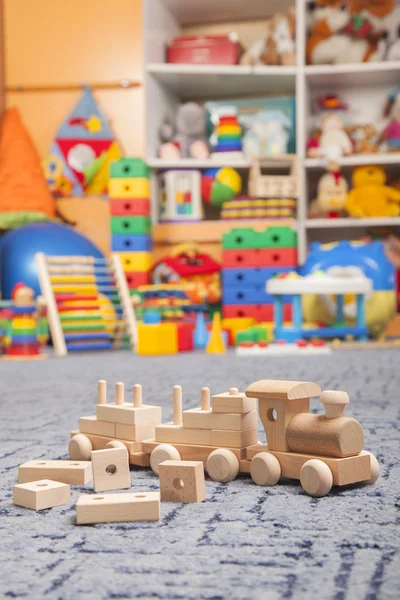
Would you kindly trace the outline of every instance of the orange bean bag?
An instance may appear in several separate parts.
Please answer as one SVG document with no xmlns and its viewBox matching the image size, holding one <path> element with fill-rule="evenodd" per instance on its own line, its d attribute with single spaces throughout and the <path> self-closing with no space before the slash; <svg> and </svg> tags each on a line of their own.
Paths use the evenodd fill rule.
<svg viewBox="0 0 400 600">
<path fill-rule="evenodd" d="M 0 229 L 10 229 L 18 227 L 26 223 L 54 219 L 56 215 L 56 204 L 43 175 L 39 156 L 30 137 L 23 124 L 16 108 L 6 110 L 2 118 L 0 128 Z"/>
</svg>

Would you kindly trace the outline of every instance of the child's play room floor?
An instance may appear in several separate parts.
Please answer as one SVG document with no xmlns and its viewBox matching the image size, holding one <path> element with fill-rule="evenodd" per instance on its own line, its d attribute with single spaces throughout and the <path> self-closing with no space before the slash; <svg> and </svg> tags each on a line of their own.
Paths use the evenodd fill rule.
<svg viewBox="0 0 400 600">
<path fill-rule="evenodd" d="M 183 599 L 273 599 L 284 598 L 375 599 L 399 598 L 400 566 L 398 519 L 400 490 L 399 442 L 400 350 L 337 351 L 330 356 L 278 359 L 236 358 L 232 353 L 222 356 L 192 355 L 147 359 L 124 353 L 69 357 L 28 364 L 0 363 L 0 428 L 1 460 L 0 561 L 2 568 L 0 598 L 113 599 L 138 598 Z M 177 383 L 183 385 L 184 409 L 199 405 L 200 387 L 208 385 L 213 393 L 224 392 L 234 385 L 242 390 L 256 379 L 286 379 L 315 381 L 324 389 L 345 389 L 352 400 L 345 413 L 359 420 L 365 431 L 365 448 L 376 454 L 383 474 L 373 487 L 352 486 L 317 500 L 305 495 L 297 482 L 283 481 L 274 488 L 257 487 L 246 474 L 226 485 L 207 480 L 207 501 L 202 504 L 161 504 L 161 522 L 75 526 L 75 505 L 78 495 L 93 488 L 71 487 L 73 504 L 39 512 L 12 506 L 12 487 L 16 482 L 18 465 L 35 458 L 67 458 L 69 431 L 77 427 L 79 417 L 95 413 L 97 379 L 108 380 L 109 398 L 114 395 L 114 382 L 124 381 L 127 393 L 135 381 L 143 384 L 144 402 L 162 405 L 165 423 L 172 416 L 171 387 Z M 133 490 L 158 490 L 158 480 L 149 469 L 131 471 Z"/>
</svg>

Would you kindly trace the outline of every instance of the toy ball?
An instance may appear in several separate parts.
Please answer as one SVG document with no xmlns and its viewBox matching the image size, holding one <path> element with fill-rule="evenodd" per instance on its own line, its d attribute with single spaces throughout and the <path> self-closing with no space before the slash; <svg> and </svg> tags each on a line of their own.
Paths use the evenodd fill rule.
<svg viewBox="0 0 400 600">
<path fill-rule="evenodd" d="M 95 258 L 105 258 L 100 250 L 88 239 L 70 227 L 52 222 L 45 222 L 41 223 L 33 223 L 8 232 L 0 239 L 0 279 L 2 299 L 10 299 L 15 284 L 21 282 L 33 289 L 36 295 L 40 295 L 40 289 L 34 257 L 37 252 L 42 252 L 49 256 L 54 255 L 66 256 L 70 255 L 77 256 L 91 256 Z"/>
<path fill-rule="evenodd" d="M 227 202 L 240 193 L 242 185 L 241 177 L 237 171 L 228 167 L 224 167 L 222 168 L 210 169 L 204 172 L 202 179 L 202 198 L 205 203 L 215 206 L 222 206 L 224 202 Z"/>
</svg>

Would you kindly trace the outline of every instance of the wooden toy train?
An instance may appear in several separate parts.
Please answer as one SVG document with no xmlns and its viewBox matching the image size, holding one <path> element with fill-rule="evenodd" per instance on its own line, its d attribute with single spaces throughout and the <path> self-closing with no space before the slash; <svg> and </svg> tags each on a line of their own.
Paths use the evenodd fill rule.
<svg viewBox="0 0 400 600">
<path fill-rule="evenodd" d="M 350 398 L 344 391 L 321 391 L 319 386 L 310 382 L 263 380 L 251 384 L 243 394 L 233 387 L 226 393 L 214 395 L 210 406 L 210 389 L 201 388 L 201 407 L 182 412 L 182 387 L 173 387 L 173 422 L 162 425 L 162 411 L 160 407 L 143 404 L 141 385 L 135 385 L 133 389 L 133 404 L 124 402 L 124 384 L 116 383 L 116 403 L 106 403 L 106 382 L 102 379 L 98 384 L 98 401 L 96 415 L 80 418 L 79 431 L 72 431 L 69 446 L 70 457 L 74 460 L 90 460 L 92 450 L 114 447 L 127 447 L 131 464 L 150 467 L 158 474 L 159 464 L 166 460 L 201 460 L 212 480 L 220 482 L 232 481 L 240 471 L 249 473 L 257 485 L 271 486 L 276 485 L 281 477 L 300 480 L 302 487 L 309 495 L 319 497 L 327 495 L 333 486 L 342 486 L 359 482 L 374 483 L 379 476 L 379 464 L 373 455 L 363 450 L 364 436 L 362 427 L 355 419 L 343 416 L 343 411 Z M 310 414 L 310 398 L 319 396 L 325 410 L 324 414 Z M 258 442 L 258 415 L 263 425 L 268 445 Z"/>
</svg>

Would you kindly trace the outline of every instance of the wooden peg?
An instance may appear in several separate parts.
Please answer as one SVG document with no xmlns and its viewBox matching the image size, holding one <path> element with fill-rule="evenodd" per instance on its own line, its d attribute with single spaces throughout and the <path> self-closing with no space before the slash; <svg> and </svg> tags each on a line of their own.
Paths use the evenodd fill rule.
<svg viewBox="0 0 400 600">
<path fill-rule="evenodd" d="M 233 387 L 229 389 L 229 394 L 232 395 L 237 395 L 239 392 L 238 388 L 234 387 Z"/>
<path fill-rule="evenodd" d="M 142 386 L 139 384 L 135 384 L 133 387 L 133 403 L 135 408 L 138 408 L 142 406 Z"/>
<path fill-rule="evenodd" d="M 210 410 L 210 389 L 207 387 L 203 387 L 201 390 L 201 409 L 202 411 L 206 411 Z"/>
<path fill-rule="evenodd" d="M 118 382 L 116 385 L 116 405 L 123 405 L 124 403 L 124 385 L 122 382 Z"/>
<path fill-rule="evenodd" d="M 348 394 L 346 392 L 342 391 L 324 390 L 320 396 L 320 402 L 324 405 L 326 418 L 330 419 L 333 418 L 342 417 L 345 406 L 350 402 Z"/>
<path fill-rule="evenodd" d="M 99 380 L 98 383 L 98 399 L 97 403 L 100 404 L 106 404 L 107 402 L 107 384 L 106 380 Z"/>
<path fill-rule="evenodd" d="M 182 388 L 179 384 L 173 387 L 173 424 L 181 426 L 182 424 Z"/>
</svg>

